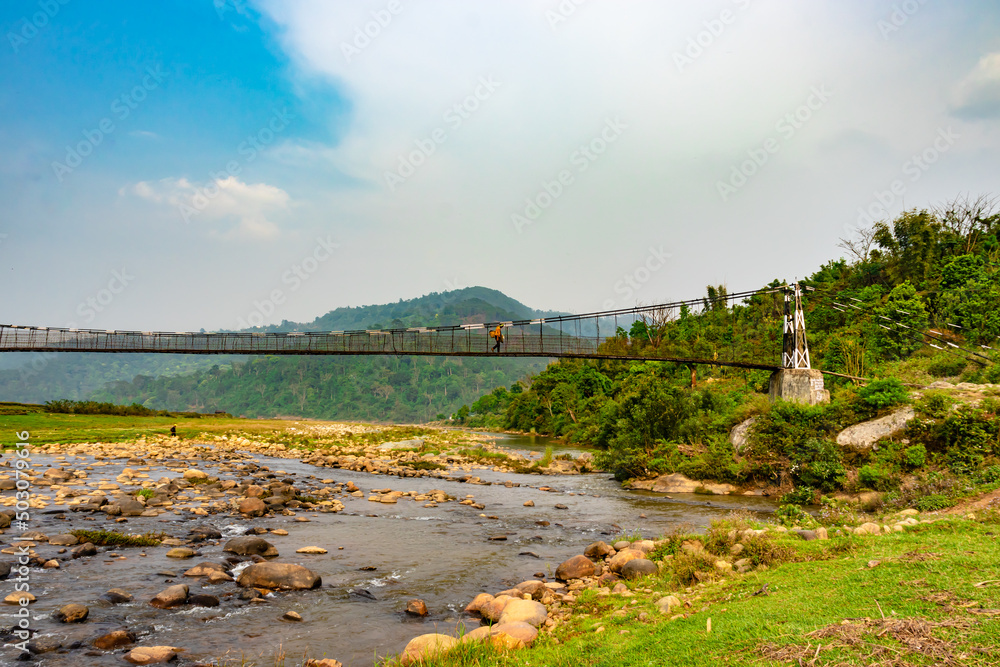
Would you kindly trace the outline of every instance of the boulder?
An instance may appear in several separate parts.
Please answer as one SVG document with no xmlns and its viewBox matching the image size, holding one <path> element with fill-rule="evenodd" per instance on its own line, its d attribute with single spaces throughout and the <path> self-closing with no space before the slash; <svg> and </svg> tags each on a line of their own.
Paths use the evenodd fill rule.
<svg viewBox="0 0 1000 667">
<path fill-rule="evenodd" d="M 206 540 L 217 540 L 222 538 L 221 532 L 210 526 L 197 526 L 189 531 L 189 536 L 192 541 L 198 542 Z"/>
<path fill-rule="evenodd" d="M 136 637 L 134 634 L 126 629 L 117 629 L 100 636 L 93 640 L 93 646 L 101 650 L 110 651 L 135 643 Z"/>
<path fill-rule="evenodd" d="M 729 441 L 733 446 L 734 450 L 738 453 L 742 452 L 747 443 L 750 434 L 750 430 L 757 418 L 756 415 L 734 426 L 731 430 L 729 436 Z"/>
<path fill-rule="evenodd" d="M 595 575 L 595 565 L 587 556 L 579 555 L 566 560 L 557 567 L 555 574 L 556 579 L 564 581 L 586 577 L 590 577 Z"/>
<path fill-rule="evenodd" d="M 237 582 L 241 587 L 251 587 L 282 590 L 307 590 L 319 587 L 322 581 L 320 576 L 308 569 L 299 565 L 286 563 L 265 562 L 252 565 L 244 570 L 240 575 Z"/>
<path fill-rule="evenodd" d="M 111 589 L 101 596 L 105 600 L 114 604 L 118 604 L 130 602 L 133 598 L 131 594 L 124 590 L 119 588 Z"/>
<path fill-rule="evenodd" d="M 627 563 L 632 560 L 645 558 L 645 553 L 640 550 L 629 547 L 618 552 L 608 563 L 608 567 L 612 572 L 621 573 L 623 566 Z"/>
<path fill-rule="evenodd" d="M 119 511 L 112 512 L 113 514 L 128 517 L 136 517 L 141 515 L 146 508 L 143 504 L 135 500 L 126 498 L 121 498 L 105 508 L 107 510 L 113 507 L 117 507 Z"/>
<path fill-rule="evenodd" d="M 252 517 L 258 517 L 263 515 L 267 510 L 267 506 L 259 497 L 249 497 L 239 502 L 239 512 L 244 515 Z"/>
<path fill-rule="evenodd" d="M 482 618 L 490 622 L 495 623 L 499 621 L 504 609 L 509 602 L 515 598 L 508 595 L 498 595 L 492 600 L 486 603 L 481 606 L 479 612 Z"/>
<path fill-rule="evenodd" d="M 188 604 L 199 607 L 218 607 L 221 601 L 216 596 L 205 594 L 196 594 L 188 597 L 187 602 Z"/>
<path fill-rule="evenodd" d="M 547 589 L 543 581 L 536 580 L 528 580 L 517 585 L 515 588 L 521 595 L 525 594 L 530 595 L 533 599 L 537 600 L 541 599 L 544 593 Z"/>
<path fill-rule="evenodd" d="M 512 599 L 504 606 L 503 612 L 498 620 L 499 624 L 522 622 L 527 623 L 535 627 L 541 626 L 547 618 L 547 611 L 544 605 L 534 600 Z"/>
<path fill-rule="evenodd" d="M 80 623 L 85 621 L 89 614 L 89 610 L 86 606 L 78 604 L 68 604 L 63 606 L 51 615 L 57 621 L 63 623 Z"/>
<path fill-rule="evenodd" d="M 75 559 L 83 557 L 89 557 L 97 554 L 97 547 L 92 543 L 88 542 L 74 548 L 71 552 L 71 556 Z"/>
<path fill-rule="evenodd" d="M 225 573 L 227 570 L 226 566 L 220 563 L 210 562 L 202 562 L 184 572 L 184 576 L 195 577 L 208 576 L 215 572 L 221 572 Z"/>
<path fill-rule="evenodd" d="M 306 660 L 303 667 L 343 667 L 342 663 L 332 658 L 316 659 L 311 658 Z"/>
<path fill-rule="evenodd" d="M 486 593 L 481 593 L 476 596 L 467 606 L 464 611 L 468 613 L 472 613 L 479 614 L 482 606 L 487 603 L 492 601 L 495 597 L 493 595 Z"/>
<path fill-rule="evenodd" d="M 627 561 L 621 568 L 621 574 L 626 580 L 631 580 L 659 573 L 657 565 L 653 562 L 644 558 L 638 558 Z"/>
<path fill-rule="evenodd" d="M 125 656 L 125 660 L 136 665 L 147 665 L 171 662 L 177 658 L 176 648 L 167 646 L 151 646 L 149 647 L 138 647 L 134 649 Z"/>
<path fill-rule="evenodd" d="M 306 546 L 296 550 L 296 554 L 297 553 L 316 555 L 320 555 L 328 553 L 326 549 L 316 546 Z"/>
<path fill-rule="evenodd" d="M 275 557 L 279 555 L 277 550 L 272 544 L 257 536 L 245 535 L 228 540 L 222 551 L 238 554 L 236 555 L 247 556 L 257 555 L 265 557 Z"/>
<path fill-rule="evenodd" d="M 422 617 L 427 616 L 429 613 L 426 605 L 423 600 L 418 599 L 414 599 L 407 602 L 405 612 L 410 615 Z"/>
<path fill-rule="evenodd" d="M 410 640 L 400 656 L 400 664 L 405 667 L 432 657 L 445 653 L 457 644 L 457 639 L 448 635 L 432 633 L 418 636 Z"/>
<path fill-rule="evenodd" d="M 186 547 L 176 547 L 166 552 L 165 556 L 169 558 L 184 559 L 191 558 L 197 555 L 195 551 Z"/>
<path fill-rule="evenodd" d="M 594 560 L 602 559 L 615 553 L 615 549 L 603 541 L 599 541 L 588 545 L 584 551 L 584 555 L 588 558 Z"/>
<path fill-rule="evenodd" d="M 862 534 L 880 535 L 881 530 L 878 524 L 871 522 L 864 523 L 855 530 L 855 534 L 864 535 Z"/>
<path fill-rule="evenodd" d="M 649 490 L 664 493 L 693 493 L 701 484 L 679 473 L 671 473 L 673 474 L 662 475 L 654 480 Z"/>
<path fill-rule="evenodd" d="M 668 595 L 658 600 L 655 604 L 659 611 L 664 614 L 668 614 L 673 608 L 682 606 L 681 602 L 675 595 Z"/>
<path fill-rule="evenodd" d="M 74 546 L 79 543 L 79 539 L 75 536 L 71 534 L 58 534 L 49 538 L 49 544 L 55 546 Z"/>
<path fill-rule="evenodd" d="M 488 640 L 499 645 L 504 648 L 519 648 L 531 645 L 538 636 L 538 630 L 528 623 L 514 622 L 512 623 L 498 624 L 490 626 L 481 626 L 462 636 L 460 642 L 472 642 Z M 504 641 L 500 642 L 496 641 L 501 634 L 515 641 L 511 642 Z"/>
<path fill-rule="evenodd" d="M 178 584 L 165 589 L 151 599 L 150 604 L 155 607 L 164 609 L 179 606 L 185 604 L 188 597 L 189 589 L 188 585 Z"/>
<path fill-rule="evenodd" d="M 183 474 L 184 479 L 191 481 L 197 481 L 208 480 L 209 476 L 206 472 L 198 469 L 191 468 L 184 471 Z"/>
<path fill-rule="evenodd" d="M 915 409 L 911 406 L 906 406 L 895 411 L 886 416 L 851 426 L 845 429 L 838 434 L 836 441 L 838 445 L 852 447 L 858 449 L 870 449 L 872 445 L 880 439 L 904 428 L 907 422 L 915 417 Z"/>
</svg>

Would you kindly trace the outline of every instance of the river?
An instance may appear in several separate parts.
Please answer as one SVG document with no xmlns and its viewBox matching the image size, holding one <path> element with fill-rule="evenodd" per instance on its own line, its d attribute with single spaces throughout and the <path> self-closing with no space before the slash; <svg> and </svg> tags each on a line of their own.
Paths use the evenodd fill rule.
<svg viewBox="0 0 1000 667">
<path fill-rule="evenodd" d="M 204 585 L 198 580 L 158 573 L 183 571 L 198 562 L 221 560 L 223 543 L 200 546 L 200 557 L 184 561 L 165 558 L 166 548 L 105 549 L 90 559 L 72 560 L 42 542 L 36 548 L 39 554 L 65 559 L 60 570 L 31 569 L 33 625 L 41 635 L 57 636 L 66 648 L 123 625 L 140 634 L 139 645 L 182 646 L 184 661 L 230 656 L 272 666 L 275 652 L 285 651 L 289 667 L 300 664 L 302 656 L 336 658 L 349 667 L 372 665 L 373 659 L 399 652 L 411 637 L 428 632 L 452 633 L 466 618 L 461 610 L 477 593 L 499 591 L 540 574 L 551 578 L 557 565 L 592 542 L 635 532 L 654 539 L 681 524 L 696 529 L 732 509 L 773 512 L 775 502 L 757 497 L 717 497 L 626 491 L 606 473 L 562 476 L 512 474 L 478 469 L 474 474 L 493 485 L 476 485 L 431 478 L 402 478 L 315 467 L 293 460 L 256 456 L 261 463 L 307 489 L 325 479 L 355 483 L 367 493 L 374 488 L 424 492 L 438 487 L 460 499 L 471 493 L 484 510 L 449 502 L 432 509 L 406 499 L 390 506 L 357 498 L 346 499 L 343 513 L 298 513 L 311 521 L 299 522 L 287 516 L 246 520 L 220 515 L 201 517 L 169 513 L 153 518 L 135 517 L 116 527 L 135 533 L 155 530 L 183 538 L 192 525 L 212 525 L 231 537 L 251 526 L 289 530 L 289 536 L 263 535 L 280 550 L 279 560 L 302 563 L 322 576 L 323 586 L 319 590 L 271 595 L 267 604 L 248 604 L 236 599 L 236 584 Z M 157 610 L 147 600 L 164 588 L 180 581 L 223 600 L 219 607 Z M 111 522 L 101 515 L 92 522 L 75 513 L 58 514 L 55 507 L 46 513 L 35 512 L 30 528 L 51 535 L 75 528 L 97 528 Z M 85 647 L 44 655 L 45 665 L 121 665 L 121 653 L 106 653 Z M 558 453 L 579 453 L 540 437 L 501 435 L 496 443 L 508 448 L 539 454 L 549 444 Z M 71 601 L 91 607 L 88 622 L 77 625 L 57 624 L 49 614 Z M 125 588 L 136 597 L 132 603 L 114 606 L 99 599 L 111 587 Z M 88 480 L 115 479 L 126 463 L 117 460 L 91 471 Z M 431 614 L 423 619 L 408 618 L 403 611 L 408 599 L 422 598 Z M 0 608 L 0 625 L 11 626 L 15 607 Z M 327 555 L 295 554 L 304 545 L 327 548 Z M 287 610 L 301 613 L 302 623 L 280 620 Z M 40 470 L 55 464 L 53 457 L 35 457 Z M 175 475 L 152 465 L 150 479 Z M 1 538 L 7 547 L 18 536 L 10 529 Z M 16 657 L 18 651 L 7 645 L 4 657 Z M 12 590 L 11 581 L 0 586 Z"/>
</svg>

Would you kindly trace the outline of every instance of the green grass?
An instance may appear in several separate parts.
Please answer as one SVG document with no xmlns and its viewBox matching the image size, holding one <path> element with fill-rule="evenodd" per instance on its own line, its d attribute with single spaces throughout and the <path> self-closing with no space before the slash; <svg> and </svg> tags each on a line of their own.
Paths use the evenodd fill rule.
<svg viewBox="0 0 1000 667">
<path fill-rule="evenodd" d="M 1000 588 L 993 582 L 976 588 L 975 583 L 1000 579 L 1000 547 L 997 543 L 998 525 L 953 519 L 908 529 L 906 533 L 875 537 L 844 537 L 806 543 L 787 536 L 776 543 L 791 550 L 796 560 L 744 575 L 735 575 L 691 590 L 673 591 L 664 579 L 650 578 L 631 586 L 656 588 L 654 594 L 627 598 L 581 594 L 571 621 L 550 635 L 540 635 L 534 648 L 503 654 L 485 646 L 466 646 L 426 664 L 443 666 L 472 665 L 619 666 L 624 665 L 761 665 L 813 664 L 818 665 L 928 665 L 932 664 L 991 665 L 1000 660 L 1000 625 L 993 620 L 1000 611 Z M 685 615 L 673 622 L 653 608 L 652 603 L 671 591 L 693 607 L 675 611 Z M 626 609 L 625 618 L 612 618 L 612 611 Z M 753 595 L 767 584 L 766 594 Z M 819 660 L 810 664 L 820 646 Z M 705 630 L 711 617 L 712 632 Z M 640 622 L 640 612 L 649 616 Z"/>
<path fill-rule="evenodd" d="M 155 491 L 150 488 L 144 488 L 136 491 L 134 495 L 138 497 L 150 498 L 155 495 Z"/>
<path fill-rule="evenodd" d="M 150 546 L 158 546 L 166 535 L 159 533 L 148 532 L 140 535 L 128 534 L 110 530 L 90 530 L 78 529 L 70 532 L 83 543 L 89 542 L 97 546 L 145 547 Z"/>
</svg>

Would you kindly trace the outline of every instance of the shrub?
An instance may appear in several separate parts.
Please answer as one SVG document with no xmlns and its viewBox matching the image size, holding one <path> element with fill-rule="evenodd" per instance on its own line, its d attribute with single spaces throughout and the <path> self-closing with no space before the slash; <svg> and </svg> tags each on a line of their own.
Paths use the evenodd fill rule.
<svg viewBox="0 0 1000 667">
<path fill-rule="evenodd" d="M 917 499 L 915 503 L 916 509 L 923 511 L 935 511 L 945 509 L 954 505 L 954 502 L 944 495 L 936 494 L 932 494 Z"/>
<path fill-rule="evenodd" d="M 775 512 L 775 516 L 781 524 L 787 526 L 809 524 L 814 521 L 810 515 L 806 512 L 797 504 L 786 504 L 779 507 L 779 509 Z"/>
<path fill-rule="evenodd" d="M 938 378 L 959 376 L 966 367 L 967 363 L 964 359 L 955 358 L 940 359 L 935 361 L 929 365 L 927 370 L 930 375 Z"/>
<path fill-rule="evenodd" d="M 983 469 L 974 475 L 974 481 L 978 484 L 990 484 L 1000 482 L 1000 465 L 995 465 Z"/>
<path fill-rule="evenodd" d="M 942 418 L 946 417 L 954 401 L 947 393 L 939 391 L 928 391 L 922 398 L 918 400 L 915 406 L 916 411 L 922 415 L 934 418 Z"/>
<path fill-rule="evenodd" d="M 82 543 L 89 542 L 97 546 L 141 547 L 150 546 L 158 546 L 166 536 L 166 534 L 150 532 L 141 535 L 127 534 L 111 530 L 89 530 L 80 529 L 70 531 L 72 535 L 78 538 Z"/>
<path fill-rule="evenodd" d="M 908 468 L 913 469 L 923 467 L 926 461 L 927 452 L 923 444 L 919 443 L 908 447 L 903 451 L 902 462 Z"/>
<path fill-rule="evenodd" d="M 155 493 L 153 489 L 145 488 L 136 491 L 134 496 L 148 498 L 152 497 Z"/>
<path fill-rule="evenodd" d="M 900 381 L 896 377 L 873 381 L 860 389 L 859 394 L 864 402 L 872 408 L 879 410 L 906 403 L 909 399 L 907 391 Z"/>
<path fill-rule="evenodd" d="M 895 479 L 892 473 L 885 466 L 878 464 L 869 464 L 861 467 L 858 471 L 858 483 L 864 487 L 878 491 L 887 491 L 895 485 Z"/>
<path fill-rule="evenodd" d="M 806 504 L 812 504 L 815 493 L 814 489 L 808 486 L 801 486 L 786 494 L 781 497 L 779 502 L 784 505 L 791 505 L 798 506 Z"/>
</svg>

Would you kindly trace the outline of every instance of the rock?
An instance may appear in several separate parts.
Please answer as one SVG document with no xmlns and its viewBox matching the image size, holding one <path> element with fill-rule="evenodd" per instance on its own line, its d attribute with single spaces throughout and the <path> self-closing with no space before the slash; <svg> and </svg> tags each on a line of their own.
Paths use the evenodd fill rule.
<svg viewBox="0 0 1000 667">
<path fill-rule="evenodd" d="M 243 556 L 259 555 L 265 557 L 275 557 L 279 555 L 277 550 L 272 544 L 261 538 L 256 536 L 241 536 L 229 540 L 224 547 L 223 551 L 237 554 Z"/>
<path fill-rule="evenodd" d="M 464 634 L 460 641 L 462 643 L 488 640 L 494 643 L 500 643 L 495 640 L 500 635 L 504 635 L 516 641 L 513 643 L 503 642 L 500 647 L 507 648 L 520 648 L 531 645 L 538 636 L 538 630 L 528 623 L 516 622 L 514 623 L 498 624 L 490 626 L 483 626 Z"/>
<path fill-rule="evenodd" d="M 4 603 L 12 605 L 20 605 L 22 600 L 26 599 L 29 604 L 36 601 L 35 596 L 29 592 L 23 591 L 15 591 L 6 596 L 3 601 Z"/>
<path fill-rule="evenodd" d="M 92 543 L 88 542 L 74 548 L 71 552 L 71 555 L 73 559 L 84 557 L 90 557 L 97 554 L 97 547 Z"/>
<path fill-rule="evenodd" d="M 195 481 L 208 480 L 209 476 L 208 474 L 201 470 L 192 468 L 184 471 L 183 474 L 184 479 L 191 481 Z"/>
<path fill-rule="evenodd" d="M 184 576 L 195 577 L 208 576 L 214 573 L 220 572 L 225 573 L 228 569 L 220 563 L 208 562 L 202 562 L 184 572 Z"/>
<path fill-rule="evenodd" d="M 588 545 L 584 551 L 584 555 L 588 558 L 594 560 L 602 559 L 615 553 L 615 549 L 603 541 L 599 541 Z"/>
<path fill-rule="evenodd" d="M 210 526 L 198 526 L 191 529 L 188 534 L 191 540 L 197 542 L 208 540 L 217 540 L 222 538 L 221 532 Z"/>
<path fill-rule="evenodd" d="M 378 449 L 382 450 L 414 449 L 420 449 L 424 444 L 424 440 L 420 438 L 406 440 L 393 442 L 387 442 L 380 445 Z"/>
<path fill-rule="evenodd" d="M 534 580 L 529 580 L 519 584 L 514 588 L 522 594 L 530 595 L 532 599 L 539 600 L 547 589 L 542 581 Z"/>
<path fill-rule="evenodd" d="M 177 658 L 177 653 L 175 647 L 163 646 L 152 646 L 148 647 L 138 647 L 134 649 L 125 656 L 125 660 L 136 665 L 146 665 L 170 662 Z"/>
<path fill-rule="evenodd" d="M 320 576 L 308 569 L 299 565 L 285 563 L 265 562 L 252 565 L 244 570 L 240 575 L 236 583 L 243 587 L 253 587 L 283 590 L 307 590 L 319 587 L 322 581 Z"/>
<path fill-rule="evenodd" d="M 168 550 L 165 556 L 169 558 L 183 559 L 190 558 L 197 555 L 195 551 L 186 547 L 178 547 Z"/>
<path fill-rule="evenodd" d="M 682 606 L 681 602 L 675 595 L 669 595 L 659 599 L 655 604 L 661 614 L 668 614 L 672 608 Z"/>
<path fill-rule="evenodd" d="M 405 667 L 432 657 L 445 653 L 457 644 L 457 640 L 453 637 L 446 635 L 433 633 L 418 636 L 410 640 L 400 656 L 400 663 Z"/>
<path fill-rule="evenodd" d="M 99 649 L 109 651 L 114 650 L 133 643 L 136 641 L 136 636 L 131 632 L 125 629 L 118 629 L 100 636 L 93 641 L 93 646 Z"/>
<path fill-rule="evenodd" d="M 617 582 L 610 592 L 613 594 L 621 595 L 625 594 L 629 594 L 630 592 L 629 588 L 625 584 L 621 582 Z"/>
<path fill-rule="evenodd" d="M 0 562 L 0 580 L 4 580 L 8 578 L 10 574 L 13 564 L 10 562 Z"/>
<path fill-rule="evenodd" d="M 79 544 L 79 539 L 75 536 L 71 534 L 58 534 L 60 535 L 55 535 L 49 538 L 49 544 L 55 546 L 73 546 Z"/>
<path fill-rule="evenodd" d="M 816 536 L 816 539 L 825 540 L 829 539 L 828 531 L 826 527 L 820 527 L 816 528 L 814 532 Z"/>
<path fill-rule="evenodd" d="M 77 623 L 84 622 L 87 618 L 89 614 L 89 610 L 86 606 L 78 604 L 68 604 L 63 606 L 51 615 L 57 621 L 63 623 Z"/>
<path fill-rule="evenodd" d="M 736 491 L 736 487 L 727 483 L 715 483 L 704 481 L 699 484 L 698 492 L 714 495 L 728 495 L 732 494 Z"/>
<path fill-rule="evenodd" d="M 907 422 L 915 417 L 915 412 L 913 406 L 905 406 L 886 416 L 851 426 L 845 429 L 838 434 L 836 441 L 838 445 L 854 447 L 860 449 L 868 449 L 881 438 L 888 436 L 904 428 Z"/>
<path fill-rule="evenodd" d="M 188 585 L 178 584 L 166 588 L 151 599 L 150 604 L 155 607 L 163 609 L 184 605 L 188 597 L 189 589 Z"/>
<path fill-rule="evenodd" d="M 608 562 L 608 568 L 613 572 L 620 573 L 625 564 L 632 560 L 645 558 L 645 553 L 640 550 L 629 547 L 619 551 Z"/>
<path fill-rule="evenodd" d="M 636 549 L 644 553 L 644 554 L 648 554 L 655 550 L 656 546 L 655 542 L 651 540 L 637 540 L 631 544 L 631 548 Z"/>
<path fill-rule="evenodd" d="M 142 503 L 132 499 L 122 498 L 104 508 L 107 510 L 113 507 L 118 508 L 119 511 L 113 512 L 113 515 L 119 515 L 127 517 L 136 517 L 141 515 L 146 508 Z"/>
<path fill-rule="evenodd" d="M 490 602 L 494 599 L 493 595 L 486 593 L 482 593 L 477 595 L 467 606 L 464 611 L 468 613 L 472 613 L 479 614 L 482 606 Z"/>
<path fill-rule="evenodd" d="M 653 562 L 644 558 L 637 558 L 628 561 L 620 568 L 621 576 L 628 580 L 636 579 L 645 576 L 653 575 L 658 573 L 658 566 Z"/>
<path fill-rule="evenodd" d="M 318 659 L 310 659 L 312 658 L 306 660 L 303 667 L 343 667 L 342 663 L 336 660 L 330 658 Z"/>
<path fill-rule="evenodd" d="M 113 604 L 118 604 L 130 602 L 133 598 L 131 594 L 124 590 L 119 588 L 112 588 L 100 597 Z"/>
<path fill-rule="evenodd" d="M 814 531 L 810 530 L 803 530 L 795 530 L 791 531 L 797 534 L 805 541 L 810 541 L 818 539 L 818 537 Z"/>
<path fill-rule="evenodd" d="M 556 579 L 564 581 L 586 577 L 595 576 L 595 565 L 590 559 L 583 555 L 579 555 L 566 560 L 557 567 L 555 574 Z"/>
<path fill-rule="evenodd" d="M 61 567 L 60 562 L 56 559 L 51 559 L 44 562 L 43 567 L 45 569 L 58 569 Z"/>
<path fill-rule="evenodd" d="M 664 493 L 693 493 L 701 484 L 679 473 L 671 473 L 673 474 L 662 475 L 654 480 L 650 488 L 652 491 Z"/>
<path fill-rule="evenodd" d="M 503 612 L 497 622 L 501 625 L 507 623 L 522 622 L 527 623 L 535 627 L 541 626 L 547 618 L 547 611 L 544 605 L 534 600 L 512 599 L 504 606 Z"/>
<path fill-rule="evenodd" d="M 47 653 L 60 649 L 63 645 L 60 639 L 53 636 L 37 637 L 28 643 L 27 646 L 29 653 L 37 655 Z"/>
<path fill-rule="evenodd" d="M 878 524 L 870 522 L 866 522 L 859 526 L 855 533 L 858 534 L 863 534 L 880 535 L 880 528 Z"/>
<path fill-rule="evenodd" d="M 260 498 L 254 497 L 250 497 L 240 501 L 238 509 L 241 514 L 251 517 L 258 517 L 263 515 L 267 510 L 267 506 Z"/>
<path fill-rule="evenodd" d="M 528 500 L 523 503 L 524 508 L 525 507 L 534 507 L 535 505 L 533 501 L 532 500 Z"/>
<path fill-rule="evenodd" d="M 740 453 L 746 445 L 750 434 L 750 430 L 757 418 L 756 415 L 734 426 L 731 430 L 729 436 L 729 440 L 736 452 Z"/>
<path fill-rule="evenodd" d="M 234 581 L 233 577 L 225 571 L 213 571 L 207 575 L 207 583 L 212 585 L 221 583 Z"/>
<path fill-rule="evenodd" d="M 187 603 L 194 606 L 203 607 L 218 607 L 221 601 L 216 596 L 205 594 L 195 594 L 197 595 L 192 595 L 187 599 Z"/>
<path fill-rule="evenodd" d="M 505 607 L 514 598 L 508 595 L 497 595 L 493 600 L 483 604 L 480 608 L 479 612 L 482 618 L 492 623 L 496 623 L 502 614 Z"/>
<path fill-rule="evenodd" d="M 296 550 L 296 553 L 308 554 L 312 554 L 319 555 L 329 553 L 326 549 L 316 546 L 307 546 Z"/>
<path fill-rule="evenodd" d="M 407 602 L 405 613 L 415 616 L 423 617 L 428 615 L 429 613 L 425 603 L 419 599 L 414 599 Z"/>
</svg>

